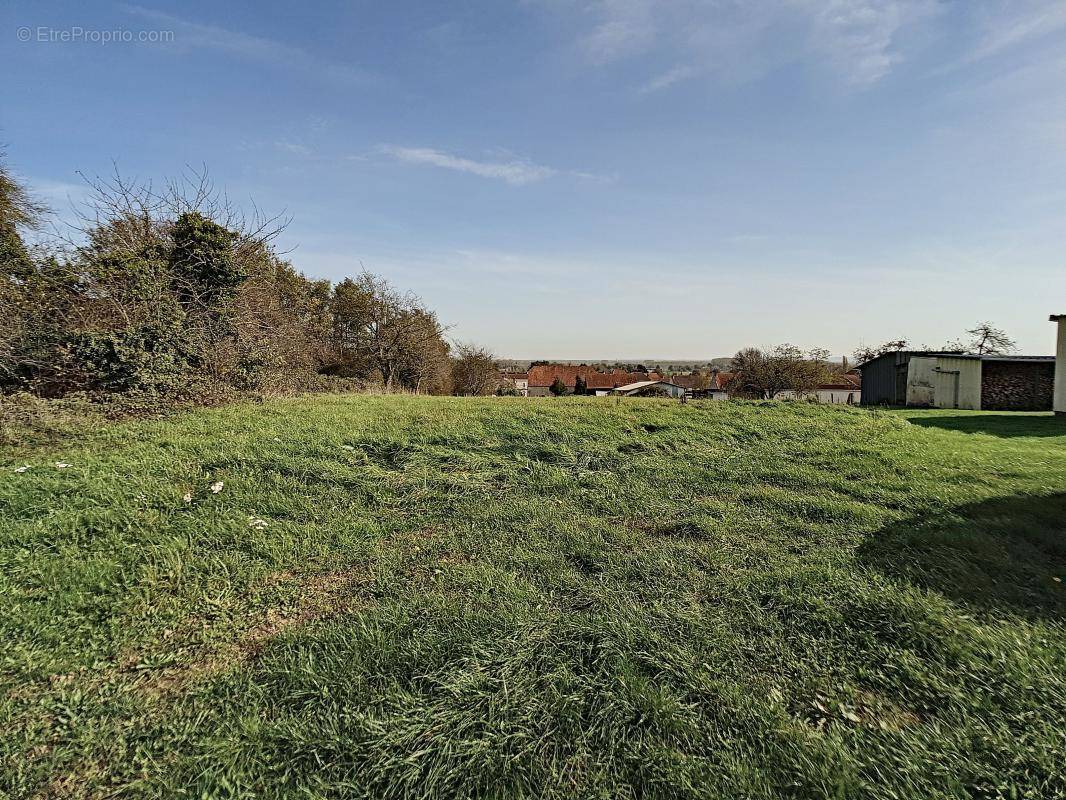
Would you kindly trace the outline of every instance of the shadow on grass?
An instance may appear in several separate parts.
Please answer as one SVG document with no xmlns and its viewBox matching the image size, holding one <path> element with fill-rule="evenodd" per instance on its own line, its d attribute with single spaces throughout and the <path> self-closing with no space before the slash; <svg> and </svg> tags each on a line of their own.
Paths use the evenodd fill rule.
<svg viewBox="0 0 1066 800">
<path fill-rule="evenodd" d="M 910 423 L 923 427 L 937 428 L 966 433 L 983 433 L 1003 437 L 1066 437 L 1066 417 L 1060 416 L 1035 414 L 986 412 L 976 414 L 952 416 L 927 416 L 910 418 Z"/>
<path fill-rule="evenodd" d="M 859 549 L 860 562 L 983 611 L 1010 611 L 1024 616 L 1066 619 L 1066 492 L 1042 496 L 1014 496 L 961 506 L 939 516 L 912 519 L 874 533 Z"/>
</svg>

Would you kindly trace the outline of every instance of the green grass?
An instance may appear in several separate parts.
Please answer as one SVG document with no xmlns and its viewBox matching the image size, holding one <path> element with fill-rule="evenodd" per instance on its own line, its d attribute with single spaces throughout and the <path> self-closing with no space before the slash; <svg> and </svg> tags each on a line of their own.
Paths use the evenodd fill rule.
<svg viewBox="0 0 1066 800">
<path fill-rule="evenodd" d="M 1066 796 L 1066 591 L 1066 453 L 1066 420 L 1044 415 L 888 412 L 782 403 L 340 397 L 318 397 L 200 411 L 168 420 L 86 428 L 75 438 L 0 451 L 0 793 L 13 797 L 948 798 L 1046 798 Z"/>
</svg>

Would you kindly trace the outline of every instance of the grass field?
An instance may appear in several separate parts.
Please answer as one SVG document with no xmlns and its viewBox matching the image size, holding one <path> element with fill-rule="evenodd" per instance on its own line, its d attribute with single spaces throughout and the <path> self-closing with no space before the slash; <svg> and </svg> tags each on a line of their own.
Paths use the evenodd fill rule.
<svg viewBox="0 0 1066 800">
<path fill-rule="evenodd" d="M 1040 415 L 868 411 L 803 404 L 651 401 L 319 397 L 201 411 L 167 420 L 92 427 L 56 442 L 0 450 L 0 790 L 9 797 L 956 798 L 1049 798 L 1066 796 L 1066 506 L 1066 420 Z"/>
</svg>

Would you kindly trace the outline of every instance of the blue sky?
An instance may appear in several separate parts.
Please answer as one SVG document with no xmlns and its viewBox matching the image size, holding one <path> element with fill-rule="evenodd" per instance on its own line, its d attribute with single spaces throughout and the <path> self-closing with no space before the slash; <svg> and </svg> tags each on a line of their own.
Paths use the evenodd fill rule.
<svg viewBox="0 0 1066 800">
<path fill-rule="evenodd" d="M 1058 0 L 551 0 L 436 2 L 199 3 L 7 2 L 0 9 L 0 68 L 7 77 L 0 109 L 0 132 L 11 166 L 62 212 L 82 195 L 78 172 L 162 178 L 203 162 L 235 201 L 294 216 L 281 242 L 304 273 L 336 279 L 366 268 L 420 294 L 462 338 L 512 357 L 711 357 L 785 341 L 842 352 L 895 337 L 937 346 L 983 318 L 1012 332 L 1024 352 L 1051 353 L 1054 332 L 1047 315 L 1066 312 L 1066 4 Z M 129 31 L 134 41 L 87 41 L 93 31 Z M 137 40 L 165 30 L 170 42 Z"/>
</svg>

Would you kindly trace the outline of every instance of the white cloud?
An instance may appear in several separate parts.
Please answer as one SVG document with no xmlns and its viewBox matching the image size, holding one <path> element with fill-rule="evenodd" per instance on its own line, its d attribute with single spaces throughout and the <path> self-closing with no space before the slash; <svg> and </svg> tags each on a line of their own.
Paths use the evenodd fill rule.
<svg viewBox="0 0 1066 800">
<path fill-rule="evenodd" d="M 454 155 L 430 148 L 416 148 L 391 145 L 383 145 L 378 149 L 383 153 L 405 163 L 430 165 L 446 169 L 502 180 L 512 185 L 519 186 L 537 182 L 558 174 L 556 169 L 521 160 L 514 160 L 503 162 L 479 161 Z"/>
<path fill-rule="evenodd" d="M 191 21 L 163 12 L 136 5 L 124 5 L 123 9 L 128 13 L 169 27 L 174 33 L 174 41 L 167 46 L 175 48 L 196 48 L 213 50 L 248 60 L 303 71 L 341 83 L 349 84 L 369 82 L 370 78 L 365 71 L 352 65 L 325 60 L 302 49 L 276 40 Z"/>
</svg>

